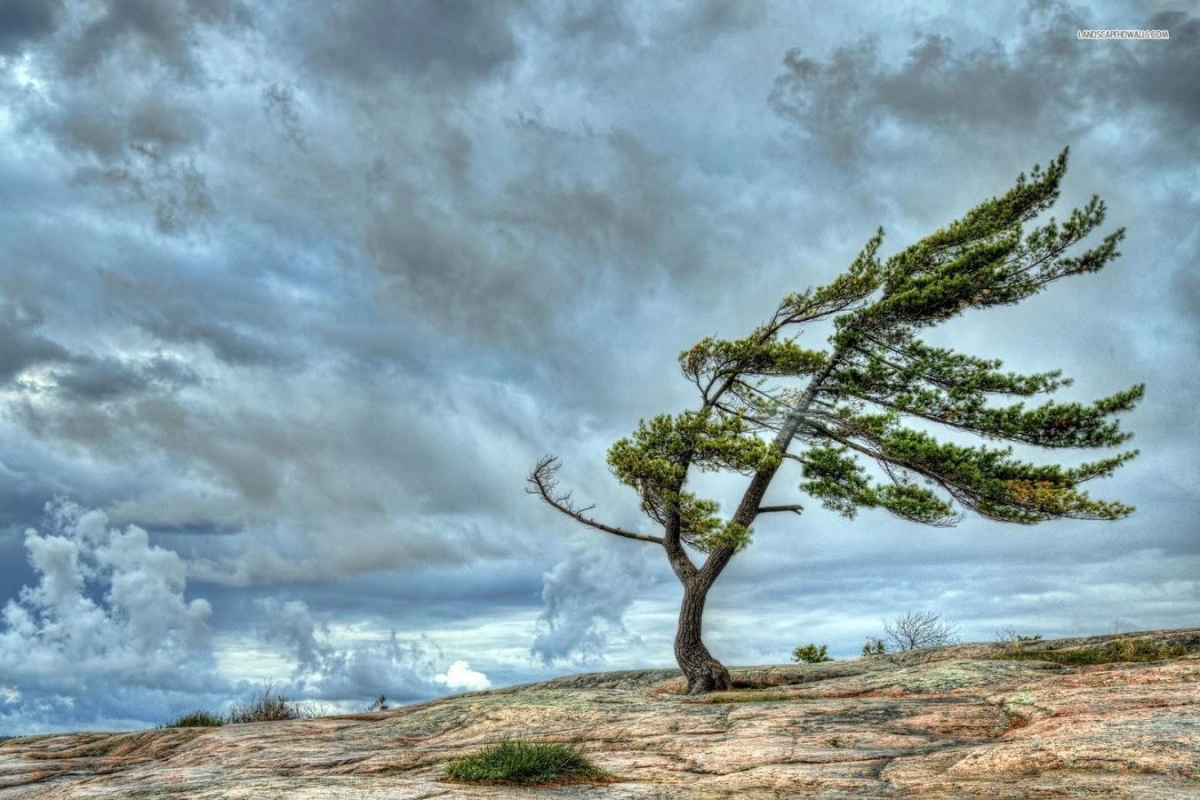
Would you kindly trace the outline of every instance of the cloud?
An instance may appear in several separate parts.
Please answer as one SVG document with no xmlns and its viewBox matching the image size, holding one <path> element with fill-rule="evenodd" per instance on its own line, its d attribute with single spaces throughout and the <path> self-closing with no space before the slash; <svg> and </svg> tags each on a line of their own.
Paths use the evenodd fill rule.
<svg viewBox="0 0 1200 800">
<path fill-rule="evenodd" d="M 599 546 L 575 547 L 569 557 L 544 574 L 542 597 L 544 609 L 540 619 L 540 630 L 531 647 L 530 653 L 547 665 L 559 661 L 601 659 L 612 639 L 630 638 L 622 618 L 647 580 L 648 570 L 641 553 L 634 554 L 616 549 L 621 543 L 603 542 L 612 548 L 602 550 Z"/>
<path fill-rule="evenodd" d="M 468 661 L 458 660 L 443 669 L 444 657 L 439 647 L 426 637 L 402 641 L 393 630 L 381 641 L 335 642 L 328 626 L 320 624 L 313 618 L 305 601 L 265 599 L 257 602 L 262 618 L 257 630 L 263 639 L 284 646 L 294 659 L 295 667 L 289 685 L 294 692 L 307 698 L 342 703 L 358 703 L 384 695 L 393 703 L 411 702 L 455 691 L 472 691 L 490 688 L 490 682 L 486 675 L 470 668 Z"/>
<path fill-rule="evenodd" d="M 61 55 L 63 70 L 70 75 L 79 75 L 96 69 L 112 58 L 128 59 L 134 64 L 164 64 L 182 75 L 191 75 L 197 68 L 195 51 L 200 32 L 207 28 L 239 29 L 251 25 L 251 17 L 247 6 L 237 0 L 102 0 L 100 14 L 82 17 L 81 33 L 66 40 Z"/>
<path fill-rule="evenodd" d="M 67 350 L 55 342 L 34 332 L 44 316 L 40 310 L 30 305 L 3 303 L 0 307 L 0 381 L 1 388 L 29 368 L 51 363 L 69 361 L 70 355 Z"/>
<path fill-rule="evenodd" d="M 316 4 L 297 16 L 311 23 L 304 33 L 305 59 L 319 73 L 338 76 L 365 87 L 390 82 L 398 75 L 426 76 L 447 81 L 483 79 L 508 66 L 519 54 L 519 45 L 512 29 L 512 18 L 522 3 L 493 0 L 450 0 L 433 4 L 356 1 L 335 5 Z"/>
<path fill-rule="evenodd" d="M 60 500 L 47 504 L 44 532 L 28 529 L 24 544 L 38 583 L 23 587 L 18 597 L 5 603 L 0 631 L 0 674 L 17 687 L 17 700 L 10 695 L 0 710 L 0 721 L 23 731 L 45 730 L 61 723 L 58 716 L 68 706 L 73 719 L 95 723 L 136 719 L 155 698 L 178 694 L 205 694 L 221 688 L 221 681 L 213 677 L 209 621 L 213 608 L 205 598 L 186 599 L 186 566 L 176 553 L 149 544 L 147 532 L 133 525 L 123 531 L 109 527 L 107 516 L 99 510 L 86 511 L 72 502 Z"/>
<path fill-rule="evenodd" d="M 446 672 L 434 676 L 434 682 L 443 685 L 452 690 L 457 689 L 468 691 L 481 691 L 491 688 L 491 683 L 485 674 L 470 668 L 469 662 L 460 660 L 452 663 Z"/>
<path fill-rule="evenodd" d="M 63 13 L 63 0 L 7 0 L 0 8 L 0 54 L 12 54 L 20 51 L 28 42 L 42 39 L 54 31 Z"/>
<path fill-rule="evenodd" d="M 89 725 L 100 727 L 142 727 L 164 721 L 164 715 L 200 707 L 220 710 L 247 684 L 244 676 L 221 673 L 212 635 L 213 607 L 207 598 L 187 598 L 187 563 L 176 552 L 150 544 L 147 532 L 139 527 L 114 528 L 104 513 L 61 498 L 47 505 L 42 531 L 27 530 L 24 545 L 37 580 L 4 605 L 0 625 L 0 725 L 6 733 L 33 733 Z M 487 676 L 462 659 L 447 664 L 439 646 L 425 636 L 402 641 L 393 631 L 381 639 L 338 639 L 329 626 L 315 621 L 305 601 L 266 599 L 258 601 L 258 641 L 281 649 L 292 675 L 281 688 L 297 699 L 329 701 L 356 707 L 383 693 L 394 702 L 411 702 L 458 691 L 482 690 L 491 685 Z"/>
<path fill-rule="evenodd" d="M 1103 121 L 1150 117 L 1165 128 L 1194 127 L 1200 111 L 1194 92 L 1181 91 L 1179 70 L 1185 63 L 1194 64 L 1200 52 L 1193 31 L 1200 27 L 1200 18 L 1189 18 L 1182 12 L 1162 12 L 1143 22 L 1146 28 L 1169 28 L 1182 42 L 1177 46 L 1131 46 L 1093 47 L 1075 38 L 1076 30 L 1101 27 L 1097 11 L 1058 2 L 1029 2 L 1021 9 L 1018 32 L 1003 43 L 993 38 L 986 46 L 964 47 L 945 35 L 924 33 L 899 65 L 887 64 L 881 56 L 878 36 L 836 46 L 825 60 L 806 55 L 799 49 L 789 50 L 770 96 L 772 108 L 795 123 L 812 143 L 844 163 L 871 151 L 890 151 L 898 144 L 917 144 L 910 134 L 919 130 L 964 153 L 994 146 L 1008 138 L 1051 133 L 1064 143 L 1078 140 Z"/>
</svg>

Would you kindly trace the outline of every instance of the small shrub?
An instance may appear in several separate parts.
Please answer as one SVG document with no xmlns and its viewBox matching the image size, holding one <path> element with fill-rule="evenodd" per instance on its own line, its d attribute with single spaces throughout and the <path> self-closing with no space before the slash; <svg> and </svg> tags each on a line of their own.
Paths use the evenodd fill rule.
<svg viewBox="0 0 1200 800">
<path fill-rule="evenodd" d="M 923 648 L 943 646 L 954 642 L 957 631 L 957 626 L 941 621 L 939 614 L 928 611 L 909 611 L 884 626 L 885 635 L 889 648 L 902 652 Z"/>
<path fill-rule="evenodd" d="M 551 743 L 536 743 L 520 740 L 511 740 L 488 746 L 476 754 L 451 760 L 446 766 L 445 777 L 451 781 L 473 783 L 519 784 L 523 785 L 603 782 L 609 775 L 589 761 L 578 747 Z"/>
<path fill-rule="evenodd" d="M 1008 626 L 996 632 L 996 639 L 999 643 L 1006 644 L 1017 644 L 1037 642 L 1042 640 L 1041 634 L 1027 635 L 1020 635 L 1013 626 Z"/>
<path fill-rule="evenodd" d="M 233 707 L 228 714 L 227 721 L 231 724 L 238 724 L 299 719 L 312 716 L 308 714 L 297 704 L 291 701 L 284 695 L 274 690 L 271 684 L 267 683 L 261 692 L 253 697 L 248 705 Z"/>
<path fill-rule="evenodd" d="M 827 654 L 827 645 L 822 645 L 809 644 L 795 648 L 792 654 L 792 658 L 794 662 L 810 664 L 820 663 L 834 661 Z"/>
<path fill-rule="evenodd" d="M 195 710 L 183 714 L 171 722 L 165 723 L 162 727 L 166 728 L 187 727 L 217 727 L 225 724 L 224 718 L 220 716 L 204 710 Z"/>
<path fill-rule="evenodd" d="M 876 638 L 868 637 L 862 648 L 862 657 L 880 656 L 886 654 L 887 648 L 885 641 L 881 638 Z"/>
</svg>

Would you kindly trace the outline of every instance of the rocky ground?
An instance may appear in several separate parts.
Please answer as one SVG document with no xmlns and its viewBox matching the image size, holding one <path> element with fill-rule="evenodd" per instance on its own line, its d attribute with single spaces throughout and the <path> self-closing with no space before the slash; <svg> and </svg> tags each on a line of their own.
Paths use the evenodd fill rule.
<svg viewBox="0 0 1200 800">
<path fill-rule="evenodd" d="M 0 798 L 447 798 L 603 798 L 610 800 L 669 798 L 923 797 L 1038 798 L 1046 797 L 1200 798 L 1200 629 L 1024 644 L 1024 651 L 1062 653 L 1084 649 L 1125 657 L 1141 648 L 1188 651 L 1165 660 L 1078 666 L 1038 660 L 1006 660 L 1014 645 L 975 644 L 827 664 L 734 669 L 734 679 L 747 688 L 701 698 L 679 695 L 683 683 L 673 671 L 603 673 L 473 694 L 371 714 L 221 727 L 41 736 L 0 742 Z M 445 761 L 507 737 L 578 743 L 595 762 L 618 778 L 607 785 L 535 789 L 452 785 L 441 780 Z"/>
</svg>

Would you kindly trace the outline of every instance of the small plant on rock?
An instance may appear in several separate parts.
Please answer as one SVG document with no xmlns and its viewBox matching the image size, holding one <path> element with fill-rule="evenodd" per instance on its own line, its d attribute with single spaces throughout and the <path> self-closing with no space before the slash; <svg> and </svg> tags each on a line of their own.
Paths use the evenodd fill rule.
<svg viewBox="0 0 1200 800">
<path fill-rule="evenodd" d="M 521 740 L 510 740 L 487 746 L 480 752 L 450 761 L 446 766 L 445 777 L 452 782 L 522 785 L 551 785 L 575 783 L 597 783 L 606 781 L 610 776 L 589 760 L 577 746 L 553 743 L 537 743 Z"/>
<path fill-rule="evenodd" d="M 827 655 L 827 645 L 817 645 L 812 643 L 795 648 L 792 654 L 792 658 L 794 662 L 809 664 L 828 662 L 834 660 Z"/>
<path fill-rule="evenodd" d="M 273 688 L 269 681 L 260 692 L 253 696 L 249 704 L 233 707 L 228 714 L 228 723 L 235 724 L 299 719 L 314 716 Z"/>
<path fill-rule="evenodd" d="M 165 723 L 162 727 L 166 728 L 187 727 L 217 727 L 225 724 L 224 718 L 220 716 L 204 710 L 195 710 L 183 714 L 171 722 Z"/>
<path fill-rule="evenodd" d="M 929 611 L 909 611 L 884 626 L 885 636 L 889 649 L 902 652 L 923 648 L 944 646 L 955 641 L 957 630 L 955 625 L 941 621 L 939 614 Z"/>
<path fill-rule="evenodd" d="M 868 637 L 862 648 L 862 657 L 882 656 L 887 653 L 887 647 L 885 641 L 881 638 Z"/>
</svg>

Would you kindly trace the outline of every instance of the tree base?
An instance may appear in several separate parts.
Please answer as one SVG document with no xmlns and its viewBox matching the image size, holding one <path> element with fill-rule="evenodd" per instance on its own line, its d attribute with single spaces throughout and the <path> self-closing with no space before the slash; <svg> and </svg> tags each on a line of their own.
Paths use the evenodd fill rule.
<svg viewBox="0 0 1200 800">
<path fill-rule="evenodd" d="M 730 674 L 724 666 L 714 660 L 696 669 L 684 671 L 688 682 L 688 695 L 695 695 L 718 691 L 728 691 L 732 685 Z"/>
</svg>

